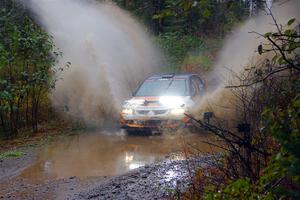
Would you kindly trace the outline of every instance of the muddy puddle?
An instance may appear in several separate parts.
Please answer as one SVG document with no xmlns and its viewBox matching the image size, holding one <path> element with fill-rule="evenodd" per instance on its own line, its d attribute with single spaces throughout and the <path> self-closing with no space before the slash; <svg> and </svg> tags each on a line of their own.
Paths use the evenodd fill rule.
<svg viewBox="0 0 300 200">
<path fill-rule="evenodd" d="M 179 156 L 172 156 L 172 159 L 183 159 L 182 153 L 187 147 L 195 149 L 203 154 L 217 150 L 204 142 L 215 140 L 214 135 L 204 134 L 181 133 L 150 136 L 129 135 L 117 133 L 96 132 L 94 131 L 68 137 L 59 142 L 46 146 L 40 150 L 37 161 L 31 166 L 26 169 L 21 173 L 20 177 L 39 182 L 48 179 L 57 179 L 76 176 L 81 178 L 92 177 L 105 177 L 119 175 L 142 166 L 163 160 L 171 154 L 175 154 Z"/>
</svg>

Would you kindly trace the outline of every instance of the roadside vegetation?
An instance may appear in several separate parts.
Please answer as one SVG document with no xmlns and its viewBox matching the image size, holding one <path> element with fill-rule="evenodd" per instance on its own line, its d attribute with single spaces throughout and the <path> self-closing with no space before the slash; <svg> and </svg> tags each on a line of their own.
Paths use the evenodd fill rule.
<svg viewBox="0 0 300 200">
<path fill-rule="evenodd" d="M 238 100 L 235 109 L 240 113 L 237 128 L 229 128 L 216 119 L 213 125 L 194 119 L 199 125 L 220 138 L 225 144 L 224 148 L 225 153 L 217 166 L 199 169 L 193 180 L 193 184 L 187 192 L 174 191 L 174 199 L 300 199 L 300 159 L 298 150 L 300 146 L 299 93 L 299 75 L 300 71 L 299 60 L 300 41 L 299 28 L 299 19 L 291 19 L 285 24 L 278 24 L 274 16 L 270 13 L 277 31 L 265 33 L 252 32 L 265 40 L 257 49 L 259 55 L 264 58 L 264 62 L 254 63 L 241 74 L 235 76 L 239 80 L 239 84 L 228 85 L 227 90 L 233 94 Z M 184 70 L 202 72 L 210 69 L 216 54 L 222 43 L 222 38 L 249 16 L 255 15 L 266 6 L 264 1 L 158 1 L 154 2 L 146 1 L 117 1 L 120 5 L 131 11 L 147 24 L 148 23 L 156 35 L 158 43 L 167 54 L 171 68 L 178 71 Z"/>
<path fill-rule="evenodd" d="M 51 36 L 46 33 L 33 19 L 31 15 L 19 1 L 9 0 L 3 0 L 0 4 L 0 89 L 0 123 L 1 127 L 0 134 L 0 138 L 10 139 L 14 138 L 25 133 L 37 133 L 41 124 L 50 122 L 55 116 L 49 100 L 49 95 L 59 77 L 59 72 L 64 68 L 54 69 L 53 67 L 57 62 L 58 57 L 62 55 L 54 46 Z"/>
<path fill-rule="evenodd" d="M 0 159 L 6 158 L 9 157 L 19 157 L 23 155 L 24 153 L 21 151 L 15 150 L 17 151 L 8 151 L 0 154 Z"/>
<path fill-rule="evenodd" d="M 265 62 L 262 65 L 257 63 L 250 69 L 245 70 L 242 76 L 240 76 L 241 83 L 237 85 L 229 85 L 228 89 L 238 97 L 238 109 L 241 114 L 240 123 L 237 130 L 233 130 L 227 129 L 219 125 L 215 126 L 196 120 L 199 124 L 222 139 L 226 144 L 224 157 L 220 162 L 220 166 L 213 169 L 200 169 L 198 174 L 195 178 L 194 186 L 187 193 L 179 195 L 180 199 L 300 199 L 300 159 L 298 149 L 300 146 L 300 134 L 299 130 L 300 126 L 299 113 L 300 104 L 299 87 L 300 81 L 299 76 L 300 70 L 299 59 L 300 37 L 297 24 L 300 22 L 294 18 L 290 19 L 286 25 L 279 25 L 274 17 L 274 23 L 277 28 L 277 32 L 258 33 L 254 33 L 265 39 L 264 45 L 258 45 L 258 52 L 262 57 L 266 54 L 271 55 L 271 60 L 265 58 Z"/>
<path fill-rule="evenodd" d="M 13 1 L 1 1 L 0 17 L 0 56 L 0 85 L 1 89 L 0 94 L 0 108 L 1 134 L 6 138 L 15 138 L 18 134 L 19 130 L 26 128 L 31 128 L 33 132 L 37 132 L 38 125 L 46 116 L 41 115 L 49 108 L 49 103 L 47 95 L 50 89 L 54 87 L 54 82 L 51 71 L 52 66 L 55 64 L 56 56 L 53 51 L 54 47 L 50 36 L 37 25 L 33 21 L 20 3 Z"/>
<path fill-rule="evenodd" d="M 217 38 L 200 37 L 192 35 L 185 35 L 179 32 L 166 32 L 168 33 L 161 34 L 156 37 L 156 40 L 158 44 L 164 52 L 167 57 L 167 61 L 170 65 L 166 67 L 170 71 L 185 71 L 207 72 L 212 67 L 214 58 L 216 58 L 217 51 L 221 48 L 222 43 L 222 39 L 217 36 L 215 37 Z"/>
</svg>

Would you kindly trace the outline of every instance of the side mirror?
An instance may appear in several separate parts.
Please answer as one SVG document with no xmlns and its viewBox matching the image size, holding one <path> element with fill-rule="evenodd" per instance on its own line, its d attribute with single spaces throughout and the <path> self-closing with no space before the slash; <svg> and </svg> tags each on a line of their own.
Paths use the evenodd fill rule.
<svg viewBox="0 0 300 200">
<path fill-rule="evenodd" d="M 213 112 L 206 112 L 203 114 L 203 118 L 205 122 L 209 124 L 210 122 L 210 120 L 213 116 Z"/>
</svg>

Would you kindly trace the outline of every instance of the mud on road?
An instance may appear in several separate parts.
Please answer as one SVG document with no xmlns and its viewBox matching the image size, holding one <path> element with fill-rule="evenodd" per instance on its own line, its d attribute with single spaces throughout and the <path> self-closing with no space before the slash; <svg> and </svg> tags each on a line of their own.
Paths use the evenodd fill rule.
<svg viewBox="0 0 300 200">
<path fill-rule="evenodd" d="M 17 177 L 9 179 L 0 183 L 1 192 L 0 195 L 0 199 L 39 199 L 69 199 L 76 200 L 99 199 L 126 199 L 130 200 L 149 199 L 167 199 L 176 191 L 183 191 L 188 188 L 192 176 L 195 168 L 200 166 L 204 167 L 214 165 L 214 158 L 211 156 L 204 156 L 187 160 L 177 160 L 169 157 L 167 160 L 138 168 L 120 176 L 110 177 L 87 177 L 83 179 L 76 177 L 71 177 L 54 180 L 46 180 L 41 183 L 36 183 L 20 177 Z"/>
<path fill-rule="evenodd" d="M 148 200 L 157 199 L 167 199 L 176 191 L 183 191 L 187 189 L 194 173 L 196 168 L 200 166 L 205 167 L 208 165 L 213 165 L 214 160 L 212 156 L 203 156 L 196 159 L 182 160 L 169 160 L 147 166 L 142 167 L 129 173 L 106 180 L 103 181 L 92 188 L 89 188 L 84 191 L 74 195 L 71 199 L 77 200 L 98 199 L 115 199 L 136 200 L 143 199 Z"/>
<path fill-rule="evenodd" d="M 27 149 L 21 152 L 24 154 L 22 156 L 14 157 L 0 158 L 0 182 L 6 179 L 11 177 L 16 176 L 21 173 L 21 172 L 35 161 L 37 157 L 37 151 L 33 149 Z"/>
<path fill-rule="evenodd" d="M 214 161 L 211 156 L 201 156 L 193 159 L 185 160 L 186 157 L 180 153 L 183 149 L 183 143 L 192 145 L 202 151 L 207 153 L 212 150 L 201 141 L 206 140 L 210 140 L 214 139 L 208 135 L 186 134 L 182 135 L 160 136 L 136 136 L 97 134 L 92 133 L 73 136 L 51 145 L 26 151 L 22 157 L 3 159 L 0 165 L 0 199 L 156 199 L 160 199 L 167 198 L 176 188 L 182 190 L 187 187 L 191 176 L 196 166 L 212 165 Z"/>
</svg>

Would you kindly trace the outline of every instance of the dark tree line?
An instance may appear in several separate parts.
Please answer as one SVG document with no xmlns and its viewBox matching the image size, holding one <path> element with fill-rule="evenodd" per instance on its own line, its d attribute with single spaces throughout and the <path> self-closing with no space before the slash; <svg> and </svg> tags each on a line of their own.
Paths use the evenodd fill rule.
<svg viewBox="0 0 300 200">
<path fill-rule="evenodd" d="M 256 14 L 258 10 L 264 7 L 265 1 L 263 0 L 147 0 L 143 1 L 139 0 L 114 0 L 117 4 L 133 13 L 147 25 L 156 34 L 162 34 L 160 33 L 179 31 L 185 34 L 189 34 L 208 35 L 206 34 L 220 35 L 231 29 L 234 24 L 244 19 L 250 15 Z"/>
<path fill-rule="evenodd" d="M 2 0 L 0 3 L 0 119 L 1 133 L 7 138 L 15 137 L 20 129 L 32 129 L 33 132 L 37 132 L 38 124 L 48 112 L 49 107 L 48 94 L 51 88 L 54 87 L 55 81 L 53 78 L 54 71 L 52 71 L 52 67 L 55 63 L 58 55 L 60 54 L 53 51 L 54 45 L 50 36 L 40 27 L 35 23 L 28 12 L 19 1 L 9 0 Z"/>
</svg>

